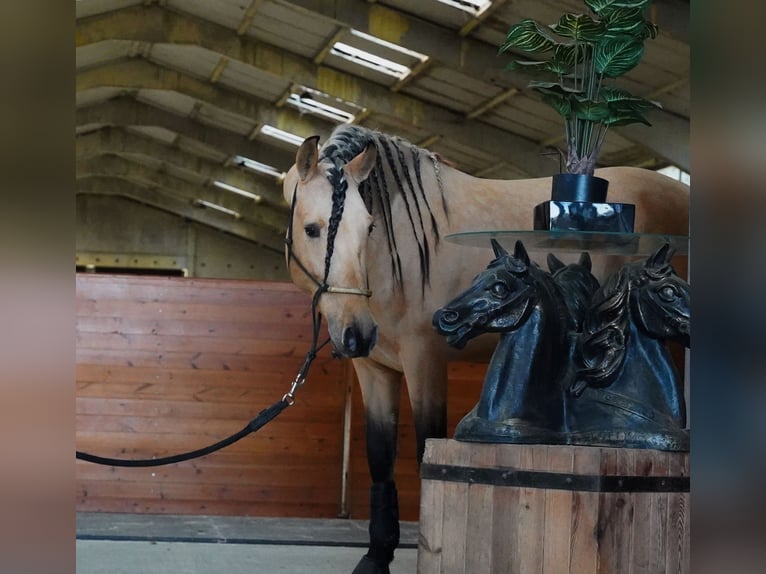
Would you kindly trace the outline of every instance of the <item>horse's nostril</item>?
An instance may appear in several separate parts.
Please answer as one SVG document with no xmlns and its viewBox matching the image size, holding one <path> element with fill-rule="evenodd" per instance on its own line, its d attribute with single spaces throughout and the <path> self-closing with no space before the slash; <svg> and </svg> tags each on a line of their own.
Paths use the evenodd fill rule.
<svg viewBox="0 0 766 574">
<path fill-rule="evenodd" d="M 343 344 L 346 350 L 352 355 L 356 353 L 358 345 L 358 337 L 356 331 L 353 327 L 349 327 L 344 330 L 343 335 Z"/>
</svg>

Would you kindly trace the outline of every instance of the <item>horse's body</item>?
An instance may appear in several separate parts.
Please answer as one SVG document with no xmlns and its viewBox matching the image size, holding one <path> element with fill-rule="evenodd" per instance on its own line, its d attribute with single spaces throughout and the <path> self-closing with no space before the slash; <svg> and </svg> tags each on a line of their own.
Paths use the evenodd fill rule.
<svg viewBox="0 0 766 574">
<path fill-rule="evenodd" d="M 402 140 L 353 126 L 340 126 L 319 151 L 316 138 L 306 139 L 284 181 L 284 197 L 293 205 L 290 244 L 292 278 L 298 286 L 314 293 L 320 284 L 346 288 L 346 293 L 322 293 L 318 302 L 337 354 L 352 358 L 362 390 L 366 416 L 368 461 L 373 482 L 370 550 L 356 572 L 385 572 L 399 538 L 393 472 L 396 451 L 399 396 L 402 375 L 406 376 L 416 429 L 418 458 L 422 457 L 426 438 L 446 436 L 447 363 L 459 356 L 431 326 L 434 311 L 466 288 L 491 258 L 493 252 L 443 241 L 446 234 L 484 229 L 531 229 L 533 206 L 550 198 L 551 179 L 493 180 L 476 178 L 448 166 L 439 157 Z M 684 235 L 688 229 L 688 187 L 654 172 L 632 168 L 607 168 L 596 173 L 610 181 L 610 201 L 636 204 L 636 231 Z M 497 339 L 479 338 L 459 355 L 461 360 L 488 360 Z M 361 296 L 369 286 L 371 297 Z M 603 263 L 594 258 L 596 268 Z"/>
</svg>

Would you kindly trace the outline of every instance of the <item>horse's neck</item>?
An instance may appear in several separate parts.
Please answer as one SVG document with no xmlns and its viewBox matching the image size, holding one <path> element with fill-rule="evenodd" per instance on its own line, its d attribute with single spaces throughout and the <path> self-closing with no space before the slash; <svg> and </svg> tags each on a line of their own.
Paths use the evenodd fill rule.
<svg viewBox="0 0 766 574">
<path fill-rule="evenodd" d="M 530 180 L 501 180 L 478 178 L 454 169 L 444 169 L 443 177 L 445 202 L 449 210 L 449 219 L 447 224 L 451 232 L 470 231 L 480 229 L 531 229 L 533 218 L 532 208 L 536 203 L 541 191 L 550 187 L 549 179 L 545 178 Z"/>
<path fill-rule="evenodd" d="M 648 335 L 630 321 L 626 353 L 619 375 L 610 387 L 611 391 L 631 397 L 679 420 L 681 424 L 685 424 L 685 415 L 683 401 L 683 391 L 679 375 L 672 360 L 671 355 L 664 342 Z"/>
</svg>

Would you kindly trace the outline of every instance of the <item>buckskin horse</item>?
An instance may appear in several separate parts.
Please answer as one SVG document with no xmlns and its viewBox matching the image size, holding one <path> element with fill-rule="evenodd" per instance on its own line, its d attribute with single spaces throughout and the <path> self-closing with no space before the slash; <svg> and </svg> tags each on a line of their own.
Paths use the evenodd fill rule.
<svg viewBox="0 0 766 574">
<path fill-rule="evenodd" d="M 284 198 L 292 206 L 285 249 L 291 276 L 296 286 L 314 295 L 318 310 L 325 319 L 335 353 L 352 360 L 361 388 L 365 410 L 367 456 L 372 482 L 368 551 L 354 570 L 355 574 L 386 573 L 399 539 L 397 492 L 393 477 L 397 446 L 398 407 L 402 374 L 406 380 L 415 424 L 418 459 L 422 459 L 426 438 L 446 436 L 447 364 L 449 360 L 488 361 L 497 340 L 481 336 L 458 355 L 432 327 L 433 312 L 465 289 L 493 256 L 488 242 L 486 251 L 443 240 L 445 235 L 465 231 L 531 228 L 533 206 L 550 198 L 551 178 L 496 180 L 473 177 L 450 166 L 437 155 L 399 138 L 356 126 L 341 125 L 320 148 L 318 136 L 307 138 L 296 153 L 296 162 L 284 177 Z M 636 168 L 605 168 L 596 174 L 610 181 L 610 201 L 636 204 L 636 231 L 670 234 L 688 233 L 688 187 L 663 175 Z M 599 276 L 607 262 L 594 257 L 594 275 Z"/>
</svg>

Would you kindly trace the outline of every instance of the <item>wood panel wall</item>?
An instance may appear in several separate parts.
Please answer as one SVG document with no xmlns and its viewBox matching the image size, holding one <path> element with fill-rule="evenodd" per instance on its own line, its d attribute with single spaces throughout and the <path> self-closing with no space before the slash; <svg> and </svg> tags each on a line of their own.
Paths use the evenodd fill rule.
<svg viewBox="0 0 766 574">
<path fill-rule="evenodd" d="M 310 298 L 289 283 L 77 274 L 76 370 L 77 374 L 77 449 L 100 455 L 127 458 L 159 457 L 205 446 L 239 430 L 262 409 L 277 401 L 287 390 L 308 349 L 311 336 Z M 258 432 L 221 451 L 195 460 L 162 467 L 139 469 L 108 467 L 77 461 L 77 510 L 93 511 L 269 516 L 336 517 L 345 509 L 351 518 L 367 518 L 369 481 L 364 446 L 364 424 L 361 397 L 350 360 L 332 359 L 326 347 L 312 366 L 308 384 L 299 391 L 296 404 Z M 415 459 L 414 429 L 407 397 L 403 392 L 400 426 L 400 457 L 397 468 L 402 520 L 416 520 L 419 512 L 419 481 Z M 478 399 L 486 365 L 457 362 L 450 367 L 450 431 Z M 341 498 L 345 401 L 351 400 L 349 484 L 346 505 Z"/>
</svg>

